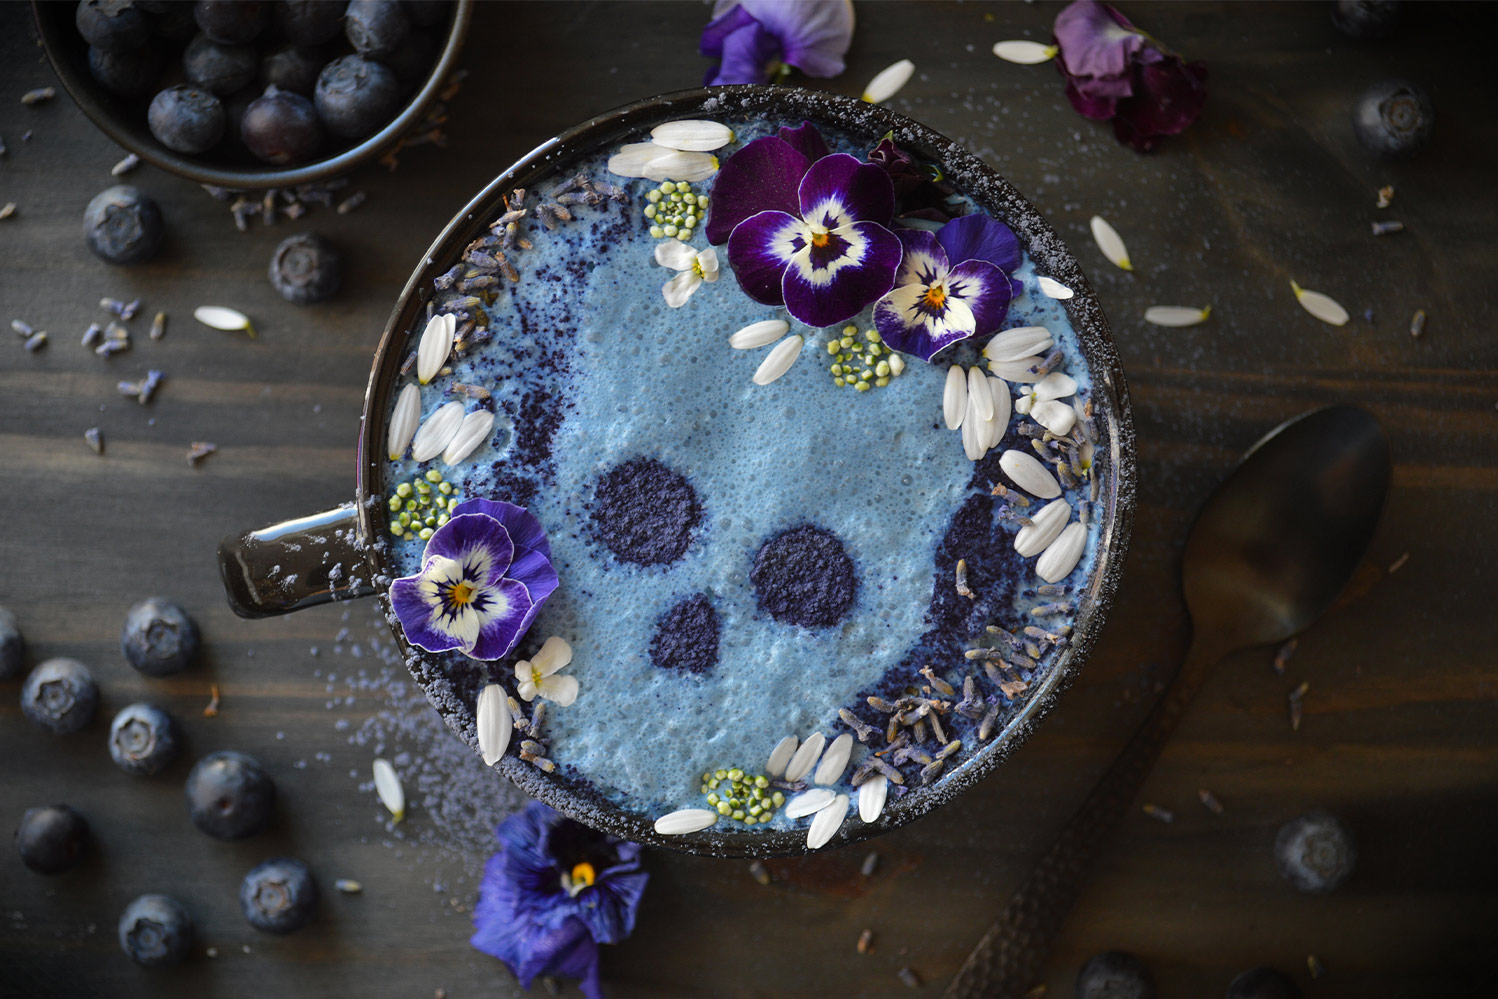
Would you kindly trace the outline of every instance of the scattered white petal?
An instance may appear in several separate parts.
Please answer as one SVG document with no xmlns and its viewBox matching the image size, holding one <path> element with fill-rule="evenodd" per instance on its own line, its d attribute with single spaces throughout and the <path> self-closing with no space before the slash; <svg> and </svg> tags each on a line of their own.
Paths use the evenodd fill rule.
<svg viewBox="0 0 1498 999">
<path fill-rule="evenodd" d="M 977 412 L 977 406 L 974 392 L 969 391 L 967 405 L 960 430 L 964 452 L 968 459 L 975 462 L 981 460 L 987 449 L 985 445 L 987 434 L 984 422 Z"/>
<path fill-rule="evenodd" d="M 751 324 L 739 330 L 730 337 L 729 346 L 735 349 L 750 349 L 765 346 L 774 342 L 790 331 L 789 323 L 783 320 L 766 320 Z"/>
<path fill-rule="evenodd" d="M 771 778 L 780 778 L 784 773 L 787 766 L 799 745 L 799 739 L 794 735 L 788 735 L 777 744 L 770 755 L 766 767 L 766 774 Z"/>
<path fill-rule="evenodd" d="M 391 763 L 383 758 L 375 758 L 373 765 L 373 776 L 378 797 L 391 814 L 396 822 L 401 822 L 405 813 L 405 795 L 400 779 Z"/>
<path fill-rule="evenodd" d="M 849 799 L 847 794 L 839 794 L 832 802 L 816 813 L 808 831 L 807 848 L 813 850 L 819 849 L 832 839 L 846 818 Z"/>
<path fill-rule="evenodd" d="M 793 783 L 800 780 L 811 771 L 820 756 L 826 740 L 820 733 L 815 733 L 802 743 L 792 757 L 785 772 L 785 781 Z"/>
<path fill-rule="evenodd" d="M 987 434 L 984 443 L 986 449 L 991 449 L 999 444 L 1007 430 L 1012 413 L 1012 400 L 1008 384 L 1001 379 L 991 376 L 987 380 L 994 407 L 994 417 L 985 423 Z"/>
<path fill-rule="evenodd" d="M 1076 423 L 1076 413 L 1070 404 L 1055 400 L 1038 401 L 1031 409 L 1029 416 L 1056 437 L 1065 436 Z"/>
<path fill-rule="evenodd" d="M 1020 415 L 1025 416 L 1029 415 L 1034 404 L 1038 401 L 1034 393 L 1035 386 L 1022 386 L 1020 396 L 1015 403 L 1015 409 Z"/>
<path fill-rule="evenodd" d="M 1016 64 L 1027 65 L 1041 64 L 1054 58 L 1059 51 L 1060 47 L 1027 40 L 1008 40 L 996 43 L 993 47 L 993 53 L 999 58 Z"/>
<path fill-rule="evenodd" d="M 417 368 L 418 381 L 424 385 L 429 383 L 437 374 L 448 359 L 454 339 L 456 324 L 456 316 L 449 314 L 439 314 L 433 316 L 427 325 L 418 347 Z"/>
<path fill-rule="evenodd" d="M 784 339 L 774 348 L 761 364 L 753 376 L 753 383 L 760 385 L 768 385 L 786 373 L 797 359 L 804 343 L 803 336 L 796 334 Z"/>
<path fill-rule="evenodd" d="M 1077 383 L 1071 376 L 1059 371 L 1050 373 L 1033 386 L 1033 391 L 1036 401 L 1044 401 L 1063 398 L 1073 395 L 1077 389 Z"/>
<path fill-rule="evenodd" d="M 453 401 L 443 405 L 428 417 L 417 432 L 412 443 L 412 459 L 418 462 L 426 461 L 442 453 L 455 437 L 463 421 L 463 402 Z"/>
<path fill-rule="evenodd" d="M 492 766 L 502 758 L 510 741 L 514 726 L 512 717 L 508 709 L 505 690 L 500 684 L 489 683 L 481 691 L 477 702 L 476 723 L 479 746 L 485 765 Z"/>
<path fill-rule="evenodd" d="M 960 365 L 952 365 L 949 369 L 946 377 L 943 396 L 943 412 L 946 425 L 949 429 L 955 430 L 960 428 L 968 406 L 967 391 L 968 382 L 966 374 Z"/>
<path fill-rule="evenodd" d="M 813 778 L 814 783 L 820 785 L 834 785 L 840 780 L 846 768 L 851 754 L 853 739 L 852 734 L 844 733 L 835 738 L 825 752 Z"/>
<path fill-rule="evenodd" d="M 678 120 L 661 124 L 652 129 L 651 135 L 654 143 L 678 150 L 711 152 L 734 140 L 734 132 L 720 122 L 705 120 Z"/>
<path fill-rule="evenodd" d="M 248 317 L 241 312 L 227 307 L 211 306 L 200 306 L 193 311 L 194 318 L 203 325 L 217 330 L 229 332 L 247 332 L 253 339 L 255 331 Z"/>
<path fill-rule="evenodd" d="M 1122 238 L 1112 226 L 1100 216 L 1095 215 L 1090 220 L 1091 232 L 1096 243 L 1107 259 L 1116 266 L 1126 271 L 1130 271 L 1134 269 Z"/>
<path fill-rule="evenodd" d="M 993 406 L 991 392 L 987 390 L 985 375 L 980 367 L 975 366 L 968 369 L 967 373 L 969 398 L 979 418 L 983 420 L 991 419 L 993 415 Z"/>
<path fill-rule="evenodd" d="M 393 461 L 397 460 L 404 454 L 412 439 L 420 422 L 420 390 L 415 384 L 409 383 L 404 386 L 393 410 L 388 432 L 387 443 L 388 458 Z"/>
<path fill-rule="evenodd" d="M 1055 343 L 1050 333 L 1044 326 L 1031 326 L 1011 329 L 999 333 L 990 340 L 983 350 L 984 357 L 991 361 L 1016 361 L 1040 355 Z"/>
<path fill-rule="evenodd" d="M 692 270 L 684 270 L 679 272 L 662 286 L 662 294 L 669 307 L 676 308 L 683 306 L 690 297 L 703 282 L 703 276 Z"/>
<path fill-rule="evenodd" d="M 1053 299 L 1062 300 L 1069 300 L 1075 295 L 1074 290 L 1048 277 L 1040 276 L 1037 280 L 1042 293 Z"/>
<path fill-rule="evenodd" d="M 1079 522 L 1073 522 L 1066 527 L 1057 538 L 1041 555 L 1036 564 L 1036 572 L 1046 582 L 1055 583 L 1060 581 L 1070 574 L 1077 564 L 1086 545 L 1087 531 L 1085 526 Z"/>
<path fill-rule="evenodd" d="M 895 63 L 880 72 L 870 81 L 862 95 L 862 100 L 871 103 L 879 103 L 892 97 L 905 86 L 911 77 L 915 68 L 913 62 L 907 59 Z"/>
<path fill-rule="evenodd" d="M 1349 314 L 1339 303 L 1323 293 L 1304 289 L 1292 280 L 1291 284 L 1298 301 L 1305 310 L 1316 318 L 1331 325 L 1340 327 L 1348 322 Z"/>
<path fill-rule="evenodd" d="M 1154 306 L 1145 310 L 1144 319 L 1151 324 L 1169 327 L 1186 327 L 1195 325 L 1204 321 L 1210 316 L 1211 306 L 1200 308 L 1176 306 Z"/>
<path fill-rule="evenodd" d="M 495 423 L 495 414 L 488 410 L 477 410 L 465 416 L 457 432 L 442 454 L 442 461 L 448 465 L 456 465 L 468 458 L 487 438 Z"/>
<path fill-rule="evenodd" d="M 785 805 L 784 814 L 788 819 L 795 819 L 816 813 L 833 802 L 836 796 L 836 792 L 829 788 L 819 787 L 808 790 L 789 799 Z"/>
<path fill-rule="evenodd" d="M 905 363 L 899 352 L 894 352 L 889 354 L 888 361 L 892 375 L 897 377 L 902 374 L 905 368 Z"/>
<path fill-rule="evenodd" d="M 697 258 L 697 253 L 693 248 L 677 240 L 671 239 L 657 242 L 655 246 L 653 255 L 657 264 L 678 271 L 688 270 L 692 268 Z"/>
<path fill-rule="evenodd" d="M 645 165 L 645 178 L 659 182 L 667 180 L 697 182 L 712 176 L 719 168 L 719 160 L 709 153 L 703 152 L 671 150 L 660 145 L 658 155 Z"/>
<path fill-rule="evenodd" d="M 1030 516 L 1031 525 L 1021 527 L 1014 538 L 1014 548 L 1021 557 L 1029 558 L 1041 554 L 1061 533 L 1071 518 L 1072 508 L 1065 498 L 1057 498 Z"/>
<path fill-rule="evenodd" d="M 1059 484 L 1053 474 L 1033 455 L 1020 450 L 1010 449 L 1001 454 L 1000 463 L 1001 470 L 1020 488 L 1038 498 L 1050 499 L 1060 496 L 1061 490 Z"/>
<path fill-rule="evenodd" d="M 1039 367 L 1045 359 L 1041 356 L 1035 355 L 1016 360 L 1008 361 L 990 361 L 988 366 L 990 373 L 1011 382 L 1017 382 L 1021 383 L 1032 382 L 1036 379 Z"/>
<path fill-rule="evenodd" d="M 858 798 L 858 806 L 860 817 L 864 823 L 871 823 L 877 820 L 881 814 L 887 797 L 888 779 L 882 774 L 876 774 L 859 787 Z"/>
<path fill-rule="evenodd" d="M 645 170 L 650 161 L 660 155 L 663 147 L 653 142 L 627 144 L 610 157 L 606 165 L 608 171 L 619 176 L 637 178 L 645 178 Z"/>
<path fill-rule="evenodd" d="M 663 835 L 683 835 L 703 830 L 715 824 L 719 817 L 717 812 L 706 809 L 690 808 L 675 811 L 657 818 L 654 824 L 654 832 Z"/>
</svg>

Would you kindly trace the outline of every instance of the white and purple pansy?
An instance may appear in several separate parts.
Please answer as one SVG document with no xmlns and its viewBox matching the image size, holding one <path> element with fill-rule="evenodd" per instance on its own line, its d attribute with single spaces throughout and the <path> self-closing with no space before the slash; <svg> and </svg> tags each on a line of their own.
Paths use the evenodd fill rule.
<svg viewBox="0 0 1498 999">
<path fill-rule="evenodd" d="M 903 248 L 903 259 L 893 288 L 879 300 L 873 312 L 878 333 L 890 347 L 930 362 L 937 353 L 962 340 L 994 332 L 1002 322 L 1016 290 L 1010 274 L 1019 266 L 1021 255 L 1017 238 L 1007 226 L 987 216 L 975 213 L 950 221 L 935 233 L 923 230 L 901 230 L 896 234 Z"/>
<path fill-rule="evenodd" d="M 393 581 L 390 591 L 391 603 L 409 643 L 429 652 L 457 650 L 476 660 L 497 660 L 511 651 L 559 583 L 550 559 L 550 547 L 539 521 L 523 508 L 506 502 L 472 498 L 455 506 L 447 523 L 436 530 L 427 543 L 419 573 Z"/>
</svg>

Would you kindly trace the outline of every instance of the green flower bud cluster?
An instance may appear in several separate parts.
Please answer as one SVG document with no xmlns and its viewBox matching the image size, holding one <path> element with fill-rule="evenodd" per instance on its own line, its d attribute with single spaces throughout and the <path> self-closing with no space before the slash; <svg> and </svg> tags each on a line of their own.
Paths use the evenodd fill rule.
<svg viewBox="0 0 1498 999">
<path fill-rule="evenodd" d="M 842 331 L 841 336 L 834 336 L 827 344 L 827 350 L 832 362 L 829 367 L 835 386 L 852 386 L 856 391 L 865 392 L 874 387 L 883 388 L 903 372 L 905 364 L 900 354 L 884 343 L 877 330 L 870 329 L 861 333 L 855 325 L 849 324 Z"/>
<path fill-rule="evenodd" d="M 740 767 L 703 772 L 700 790 L 706 797 L 708 806 L 716 810 L 720 816 L 749 825 L 769 822 L 775 811 L 785 803 L 785 795 L 779 790 L 771 791 L 769 779 L 763 775 L 750 775 Z"/>
<path fill-rule="evenodd" d="M 650 223 L 650 235 L 655 238 L 675 238 L 681 241 L 688 241 L 705 216 L 709 203 L 708 195 L 693 192 L 691 184 L 685 181 L 666 181 L 646 194 L 647 204 L 643 212 L 645 217 Z"/>
<path fill-rule="evenodd" d="M 436 529 L 446 524 L 450 518 L 450 512 L 461 500 L 452 484 L 444 480 L 440 471 L 434 468 L 406 482 L 399 482 L 390 494 L 387 504 L 391 517 L 388 527 L 390 534 L 399 539 L 429 539 Z"/>
</svg>

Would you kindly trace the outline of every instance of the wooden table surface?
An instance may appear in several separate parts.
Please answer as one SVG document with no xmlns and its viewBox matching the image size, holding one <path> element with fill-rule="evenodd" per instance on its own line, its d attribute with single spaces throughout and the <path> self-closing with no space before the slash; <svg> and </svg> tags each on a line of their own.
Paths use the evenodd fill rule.
<svg viewBox="0 0 1498 999">
<path fill-rule="evenodd" d="M 1225 660 L 1186 719 L 1140 798 L 1175 812 L 1169 825 L 1134 812 L 1102 860 L 1049 965 L 1049 995 L 1069 997 L 1077 965 L 1102 948 L 1132 949 L 1150 962 L 1166 997 L 1219 996 L 1235 972 L 1265 962 L 1289 971 L 1313 997 L 1490 994 L 1497 938 L 1498 692 L 1492 563 L 1498 555 L 1498 366 L 1495 362 L 1498 129 L 1491 64 L 1492 6 L 1417 6 L 1397 40 L 1357 43 L 1333 31 L 1325 5 L 1126 4 L 1135 22 L 1212 69 L 1207 114 L 1187 135 L 1141 156 L 1069 110 L 1054 68 L 1003 64 L 988 51 L 1001 38 L 1046 38 L 1058 5 L 863 3 L 846 74 L 814 85 L 853 95 L 883 66 L 908 56 L 919 70 L 892 105 L 975 149 L 1029 195 L 1072 243 L 1114 324 L 1139 428 L 1140 503 L 1123 589 L 1095 656 L 1057 710 L 1006 767 L 951 806 L 870 844 L 770 865 L 774 883 L 760 887 L 744 865 L 655 852 L 637 933 L 603 959 L 609 995 L 623 997 L 907 995 L 895 972 L 908 965 L 936 996 L 1035 857 L 1142 716 L 1156 682 L 1181 655 L 1189 632 L 1175 576 L 1190 515 L 1245 448 L 1279 421 L 1326 402 L 1365 405 L 1384 422 L 1396 457 L 1393 493 L 1350 601 L 1305 634 L 1282 676 L 1262 649 Z M 0 602 L 18 615 L 35 661 L 66 654 L 89 664 L 103 688 L 100 715 L 84 733 L 55 738 L 23 720 L 16 681 L 0 683 L 0 826 L 12 829 L 27 806 L 66 800 L 89 817 L 98 849 L 82 871 L 49 880 L 0 851 L 0 993 L 29 996 L 510 996 L 522 992 L 499 963 L 469 948 L 469 912 L 492 821 L 517 805 L 516 793 L 443 734 L 388 656 L 390 643 L 371 602 L 323 607 L 273 621 L 239 621 L 223 603 L 213 556 L 221 535 L 332 506 L 351 495 L 355 435 L 371 350 L 400 288 L 439 227 L 496 172 L 557 130 L 629 99 L 695 85 L 705 65 L 693 52 L 708 10 L 700 4 L 481 4 L 463 60 L 472 74 L 452 106 L 447 147 L 408 150 L 395 173 L 374 166 L 353 176 L 365 207 L 238 233 L 225 207 L 194 185 L 149 168 L 129 177 L 162 203 L 171 236 L 152 264 L 115 269 L 92 257 L 79 235 L 82 210 L 122 154 L 65 97 L 27 108 L 19 95 L 54 82 L 22 4 L 0 5 L 0 200 L 19 207 L 0 227 L 0 319 L 22 318 L 53 333 L 45 350 L 0 349 L 0 494 L 14 503 L 0 542 Z M 275 829 L 243 843 L 218 843 L 190 827 L 179 789 L 193 758 L 221 747 L 248 751 L 268 765 L 283 794 Z M 281 852 L 305 857 L 327 891 L 339 876 L 361 880 L 363 895 L 325 894 L 318 925 L 283 939 L 255 933 L 238 915 L 236 885 L 253 862 Z M 1389 74 L 1423 82 L 1439 110 L 1435 144 L 1409 164 L 1376 163 L 1358 148 L 1348 122 L 1355 93 Z M 1277 875 L 1270 847 L 1279 824 L 1316 805 L 1343 813 L 1361 840 L 1357 875 L 1329 896 L 1300 896 Z M 135 674 L 118 653 L 118 628 L 129 605 L 156 592 L 180 599 L 203 626 L 207 652 L 198 668 L 162 681 Z M 140 970 L 120 954 L 113 927 L 126 900 L 146 890 L 178 894 L 196 912 L 206 952 L 172 972 Z M 164 776 L 132 779 L 112 767 L 103 744 L 114 709 L 148 696 L 183 720 L 189 750 Z M 346 249 L 346 288 L 333 304 L 302 309 L 279 300 L 264 274 L 273 245 L 299 228 L 319 232 Z M 137 297 L 172 316 L 167 337 L 106 361 L 77 344 L 102 295 Z M 400 761 L 415 800 L 405 823 L 390 828 L 367 781 L 377 751 Z M 197 304 L 231 304 L 256 318 L 259 340 L 208 331 L 188 319 Z M 1111 268 L 1085 233 L 1091 214 L 1104 214 L 1126 238 L 1138 272 Z M 1298 309 L 1289 279 L 1338 297 L 1356 318 L 1335 330 Z M 1210 322 L 1184 331 L 1145 325 L 1147 305 L 1213 303 Z M 143 408 L 115 391 L 153 366 L 168 374 L 156 401 Z M 1308 680 L 1302 729 L 1288 725 L 1287 693 Z M 220 448 L 196 469 L 183 459 L 195 439 Z M 1403 234 L 1372 238 L 1371 220 L 1399 218 Z M 201 717 L 211 681 L 223 690 L 222 713 Z M 107 442 L 100 458 L 81 439 L 96 424 Z M 1430 315 L 1423 339 L 1407 333 L 1417 307 Z M 1221 816 L 1197 804 L 1199 787 L 1223 801 Z M 864 927 L 876 933 L 873 954 L 854 951 Z M 1375 191 L 1394 185 L 1393 207 L 1375 209 Z M 873 877 L 858 872 L 869 849 L 882 858 Z M 1327 969 L 1313 984 L 1305 962 L 1314 952 Z"/>
</svg>

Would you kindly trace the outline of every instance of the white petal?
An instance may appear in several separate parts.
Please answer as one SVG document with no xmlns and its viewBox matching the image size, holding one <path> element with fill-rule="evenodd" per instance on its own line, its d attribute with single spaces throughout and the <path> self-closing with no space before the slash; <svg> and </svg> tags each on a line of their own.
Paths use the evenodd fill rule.
<svg viewBox="0 0 1498 999">
<path fill-rule="evenodd" d="M 789 323 L 783 320 L 766 320 L 745 326 L 732 335 L 729 340 L 730 347 L 737 349 L 751 349 L 767 345 L 777 340 L 790 331 Z"/>
<path fill-rule="evenodd" d="M 946 378 L 943 397 L 943 412 L 946 425 L 950 429 L 960 429 L 968 405 L 967 394 L 967 377 L 962 367 L 958 365 L 953 365 L 949 368 Z"/>
<path fill-rule="evenodd" d="M 1027 558 L 1040 554 L 1058 537 L 1071 518 L 1072 508 L 1065 498 L 1057 498 L 1030 516 L 1031 525 L 1022 527 L 1015 536 L 1014 547 L 1019 556 Z"/>
<path fill-rule="evenodd" d="M 626 144 L 610 158 L 605 168 L 613 174 L 624 177 L 641 178 L 646 176 L 645 169 L 650 162 L 662 153 L 662 147 L 652 142 Z"/>
<path fill-rule="evenodd" d="M 808 832 L 807 847 L 812 850 L 819 849 L 832 839 L 846 818 L 849 798 L 846 794 L 839 794 L 832 802 L 816 813 Z"/>
<path fill-rule="evenodd" d="M 375 758 L 373 765 L 373 776 L 377 795 L 398 823 L 403 819 L 405 810 L 405 796 L 400 779 L 390 762 L 383 758 Z"/>
<path fill-rule="evenodd" d="M 452 401 L 440 407 L 427 418 L 415 435 L 412 445 L 412 459 L 418 462 L 426 461 L 442 453 L 453 440 L 462 424 L 464 407 L 462 402 Z"/>
<path fill-rule="evenodd" d="M 1186 327 L 1198 324 L 1206 320 L 1210 316 L 1211 306 L 1200 308 L 1176 306 L 1154 306 L 1145 310 L 1144 319 L 1151 324 L 1169 327 Z"/>
<path fill-rule="evenodd" d="M 1037 401 L 1042 401 L 1065 398 L 1074 394 L 1078 388 L 1075 380 L 1063 372 L 1051 372 L 1033 386 L 1033 392 Z"/>
<path fill-rule="evenodd" d="M 1030 65 L 1043 63 L 1052 60 L 1060 49 L 1056 46 L 1025 40 L 1009 40 L 996 43 L 993 47 L 994 54 L 1003 60 L 1018 64 Z"/>
<path fill-rule="evenodd" d="M 1041 276 L 1037 280 L 1042 293 L 1051 298 L 1059 300 L 1070 300 L 1075 294 L 1073 290 L 1049 277 Z"/>
<path fill-rule="evenodd" d="M 766 767 L 766 774 L 771 778 L 778 778 L 783 775 L 799 744 L 798 738 L 794 735 L 788 735 L 777 744 L 770 755 Z"/>
<path fill-rule="evenodd" d="M 213 329 L 230 332 L 246 332 L 253 336 L 254 330 L 249 318 L 241 312 L 230 308 L 215 306 L 200 306 L 193 311 L 194 318 L 200 323 Z"/>
<path fill-rule="evenodd" d="M 815 733 L 802 743 L 790 760 L 785 773 L 785 781 L 790 782 L 799 781 L 810 771 L 820 756 L 826 740 L 820 733 Z"/>
<path fill-rule="evenodd" d="M 882 812 L 887 797 L 888 779 L 882 774 L 876 774 L 859 787 L 858 805 L 860 817 L 864 823 L 871 823 L 877 820 Z"/>
<path fill-rule="evenodd" d="M 653 831 L 662 835 L 680 835 L 700 831 L 714 825 L 719 817 L 717 812 L 706 809 L 693 808 L 678 810 L 656 818 Z"/>
<path fill-rule="evenodd" d="M 1034 391 L 1034 386 L 1023 386 L 1021 392 L 1020 396 L 1015 403 L 1015 409 L 1020 415 L 1025 416 L 1029 415 L 1034 404 L 1038 401 L 1035 396 Z"/>
<path fill-rule="evenodd" d="M 785 805 L 784 814 L 788 819 L 795 819 L 816 813 L 830 804 L 836 797 L 836 792 L 828 788 L 819 787 L 808 790 L 789 799 Z"/>
<path fill-rule="evenodd" d="M 706 179 L 718 170 L 719 160 L 708 152 L 678 151 L 657 145 L 657 155 L 644 166 L 645 178 L 659 182 L 667 180 L 697 182 Z"/>
<path fill-rule="evenodd" d="M 685 270 L 680 272 L 662 286 L 662 294 L 667 304 L 672 308 L 678 308 L 684 305 L 691 296 L 702 283 L 702 276 L 691 270 Z"/>
<path fill-rule="evenodd" d="M 1073 408 L 1067 403 L 1055 400 L 1038 401 L 1031 409 L 1030 417 L 1057 437 L 1065 436 L 1076 423 L 1076 414 Z"/>
<path fill-rule="evenodd" d="M 734 140 L 734 132 L 722 123 L 706 120 L 678 120 L 661 124 L 652 129 L 651 136 L 656 144 L 684 151 L 713 151 Z"/>
<path fill-rule="evenodd" d="M 443 452 L 442 459 L 446 465 L 456 465 L 468 458 L 487 438 L 494 425 L 495 415 L 491 410 L 477 410 L 465 416 L 456 434 Z"/>
<path fill-rule="evenodd" d="M 986 423 L 987 436 L 984 443 L 986 449 L 991 449 L 999 444 L 1007 430 L 1011 415 L 1012 402 L 1008 385 L 1000 378 L 989 376 L 988 384 L 994 407 L 994 417 Z"/>
<path fill-rule="evenodd" d="M 654 259 L 657 264 L 678 271 L 690 271 L 697 259 L 697 254 L 692 248 L 674 238 L 657 242 L 654 249 Z"/>
<path fill-rule="evenodd" d="M 709 282 L 717 281 L 719 274 L 719 263 L 716 250 L 710 246 L 696 254 L 696 266 L 701 270 L 704 281 Z"/>
<path fill-rule="evenodd" d="M 797 334 L 788 337 L 780 342 L 763 361 L 753 376 L 753 383 L 760 385 L 767 385 L 784 375 L 794 363 L 802 349 L 804 342 L 802 335 Z"/>
<path fill-rule="evenodd" d="M 991 373 L 1010 382 L 1031 382 L 1036 380 L 1038 367 L 1044 360 L 1042 356 L 1037 355 L 1010 361 L 990 361 L 988 366 Z"/>
<path fill-rule="evenodd" d="M 578 695 L 580 686 L 579 681 L 569 674 L 546 677 L 538 686 L 537 691 L 540 696 L 551 701 L 561 707 L 566 707 L 574 703 Z"/>
<path fill-rule="evenodd" d="M 1308 313 L 1320 320 L 1334 326 L 1341 326 L 1347 323 L 1350 317 L 1346 310 L 1337 302 L 1325 294 L 1304 289 L 1292 280 L 1291 284 L 1298 301 Z"/>
<path fill-rule="evenodd" d="M 895 63 L 880 72 L 870 81 L 862 95 L 862 100 L 871 103 L 879 103 L 892 97 L 908 82 L 914 71 L 914 63 L 907 59 Z"/>
<path fill-rule="evenodd" d="M 507 706 L 504 688 L 499 684 L 490 683 L 481 690 L 477 703 L 476 720 L 478 740 L 484 763 L 488 766 L 494 765 L 503 755 L 510 741 L 513 730 L 513 721 Z"/>
<path fill-rule="evenodd" d="M 517 693 L 520 698 L 528 703 L 534 701 L 539 692 L 538 687 L 529 669 L 529 664 L 523 661 L 516 664 Z"/>
<path fill-rule="evenodd" d="M 439 314 L 433 316 L 426 327 L 418 347 L 417 368 L 418 381 L 423 385 L 427 384 L 433 379 L 449 357 L 454 337 L 456 317 L 451 315 Z"/>
<path fill-rule="evenodd" d="M 905 363 L 900 353 L 895 352 L 888 355 L 888 362 L 892 375 L 897 377 L 902 374 L 905 368 Z"/>
<path fill-rule="evenodd" d="M 1126 271 L 1130 271 L 1134 269 L 1123 241 L 1115 229 L 1101 217 L 1094 215 L 1089 222 L 1094 240 L 1107 259 L 1116 266 Z"/>
<path fill-rule="evenodd" d="M 984 422 L 977 414 L 974 393 L 970 391 L 968 395 L 968 401 L 960 431 L 965 455 L 971 461 L 979 461 L 986 453 L 987 449 L 985 444 L 987 433 Z"/>
<path fill-rule="evenodd" d="M 1073 522 L 1063 530 L 1061 534 L 1042 554 L 1036 564 L 1036 572 L 1044 581 L 1052 583 L 1059 582 L 1072 572 L 1077 564 L 1086 545 L 1087 529 L 1079 522 Z"/>
<path fill-rule="evenodd" d="M 1000 463 L 1001 470 L 1020 488 L 1038 498 L 1047 499 L 1058 497 L 1061 493 L 1060 486 L 1053 474 L 1035 457 L 1027 452 L 1011 449 L 1001 454 Z"/>
<path fill-rule="evenodd" d="M 393 461 L 398 460 L 408 447 L 420 421 L 420 390 L 415 384 L 409 383 L 404 386 L 393 410 L 388 432 L 387 443 L 388 458 Z"/>
<path fill-rule="evenodd" d="M 980 367 L 975 366 L 968 369 L 967 374 L 969 400 L 979 418 L 983 420 L 989 420 L 993 415 L 993 405 L 991 392 L 987 390 L 985 375 Z"/>
<path fill-rule="evenodd" d="M 983 351 L 984 357 L 991 361 L 1015 361 L 1040 355 L 1051 347 L 1054 341 L 1047 328 L 1040 326 L 1030 326 L 1011 329 L 999 333 L 988 342 Z"/>
<path fill-rule="evenodd" d="M 549 636 L 531 661 L 531 667 L 545 677 L 549 676 L 571 663 L 573 655 L 571 645 L 559 636 Z"/>
<path fill-rule="evenodd" d="M 844 733 L 835 738 L 827 749 L 813 777 L 813 783 L 821 785 L 831 785 L 837 783 L 841 778 L 850 758 L 853 740 L 852 734 Z"/>
</svg>

